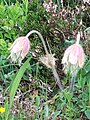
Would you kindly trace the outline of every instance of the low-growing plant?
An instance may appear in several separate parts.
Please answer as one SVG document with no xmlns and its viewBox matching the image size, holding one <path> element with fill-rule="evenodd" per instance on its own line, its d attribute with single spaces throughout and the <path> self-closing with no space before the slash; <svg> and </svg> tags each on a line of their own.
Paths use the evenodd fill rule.
<svg viewBox="0 0 90 120">
<path fill-rule="evenodd" d="M 84 14 L 88 9 L 88 2 L 81 2 L 84 7 L 78 6 L 78 2 L 76 0 L 72 5 L 70 0 L 67 0 L 65 3 L 63 0 L 59 1 L 52 0 L 48 1 L 44 1 L 36 0 L 34 1 L 22 0 L 19 5 L 19 1 L 14 3 L 2 1 L 0 3 L 0 8 L 3 12 L 0 12 L 1 19 L 0 38 L 0 82 L 1 82 L 0 89 L 1 90 L 0 95 L 0 99 L 2 99 L 0 111 L 1 112 L 0 117 L 4 120 L 15 120 L 19 119 L 21 120 L 25 119 L 40 120 L 69 120 L 86 119 L 90 119 L 90 81 L 89 83 L 90 71 L 89 48 L 89 28 L 85 28 L 88 26 L 84 22 L 83 18 L 85 14 Z M 67 48 L 65 51 L 63 57 L 63 52 L 65 48 Z M 16 39 L 12 45 L 13 39 Z M 6 59 L 9 53 L 10 53 L 8 59 Z M 43 44 L 44 47 L 39 47 Z M 31 30 L 35 28 L 37 30 Z M 44 54 L 43 48 L 44 48 L 45 52 Z M 41 43 L 39 39 L 41 39 Z M 13 60 L 10 62 L 9 60 Z M 76 12 L 74 11 L 79 10 Z M 33 34 L 36 33 L 37 35 Z M 59 71 L 57 70 L 62 69 Z M 62 73 L 59 72 L 62 71 Z"/>
<path fill-rule="evenodd" d="M 30 31 L 25 37 L 20 37 L 14 41 L 14 42 L 11 46 L 9 50 L 10 50 L 10 54 L 11 53 L 9 57 L 11 58 L 13 62 L 18 62 L 19 64 L 20 65 L 23 59 L 24 59 L 28 52 L 30 47 L 30 43 L 28 37 L 33 33 L 39 34 L 38 35 L 42 41 L 46 54 L 45 56 L 39 58 L 42 63 L 52 70 L 55 80 L 61 91 L 63 92 L 63 87 L 59 78 L 59 76 L 55 68 L 55 62 L 56 60 L 53 55 L 49 53 L 45 44 L 45 42 L 42 36 L 38 31 L 34 30 Z M 74 47 L 75 45 L 76 52 L 77 53 L 76 56 L 74 56 L 75 52 L 74 54 L 73 51 L 75 49 L 70 49 L 67 53 L 67 50 L 65 53 L 62 61 L 66 68 L 63 69 L 65 69 L 65 73 L 68 73 L 69 70 L 71 77 L 75 77 L 75 79 L 79 68 L 79 67 L 83 67 L 84 63 L 84 53 L 82 48 L 79 44 L 80 38 L 80 34 L 79 32 L 77 36 L 77 40 L 76 44 L 72 45 Z M 23 75 L 27 67 L 25 66 L 28 66 L 27 61 L 20 69 L 16 77 L 12 83 L 10 89 L 10 108 L 11 108 L 13 103 L 15 94 L 20 82 L 21 78 Z M 69 114 L 69 113 L 71 110 L 71 102 L 70 104 L 71 98 L 74 96 L 70 93 L 69 94 L 64 92 L 65 98 L 67 99 L 68 103 L 67 103 L 68 115 L 66 118 L 72 119 L 73 115 L 74 114 Z M 73 89 L 75 81 L 71 81 L 70 84 L 71 84 L 70 87 L 70 92 L 73 92 L 75 90 Z M 21 48 L 19 48 L 20 44 L 22 39 L 22 43 Z M 73 61 L 72 57 L 75 57 L 74 59 L 75 59 L 73 63 Z M 35 99 L 37 100 L 40 98 L 38 97 Z M 73 55 L 73 56 L 69 58 L 70 55 Z M 37 103 L 39 107 L 39 105 L 41 103 Z M 28 62 L 29 64 L 29 60 L 27 60 Z M 76 66 L 75 69 L 74 68 L 74 66 Z M 72 48 L 71 45 L 70 48 Z M 79 53 L 80 51 L 80 55 Z M 74 69 L 74 71 L 72 70 Z M 23 73 L 22 71 L 23 69 Z M 67 114 L 67 111 L 66 112 Z"/>
<path fill-rule="evenodd" d="M 9 5 L 8 6 L 7 1 L 4 5 L 3 0 L 0 4 L 0 27 L 1 25 L 0 30 L 0 36 L 3 40 L 4 39 L 9 42 L 13 42 L 11 41 L 16 38 L 17 36 L 18 38 L 17 34 L 19 31 L 23 31 L 23 29 L 26 23 L 27 18 L 28 6 L 28 0 L 26 0 L 24 1 L 23 2 L 21 6 L 18 1 L 14 4 Z"/>
</svg>

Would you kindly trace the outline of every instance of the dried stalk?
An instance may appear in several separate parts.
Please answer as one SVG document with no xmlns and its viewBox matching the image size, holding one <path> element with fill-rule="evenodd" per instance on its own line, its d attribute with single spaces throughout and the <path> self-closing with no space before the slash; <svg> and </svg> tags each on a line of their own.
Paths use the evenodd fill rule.
<svg viewBox="0 0 90 120">
<path fill-rule="evenodd" d="M 51 61 L 49 57 L 49 59 L 47 58 L 49 64 L 51 69 L 52 69 L 52 72 L 54 76 L 55 80 L 57 84 L 61 91 L 63 89 L 60 79 L 55 67 L 52 62 L 52 59 Z M 38 35 L 40 38 L 43 44 L 47 57 L 50 56 L 50 55 L 46 46 L 44 39 L 41 34 L 42 33 L 37 32 L 39 31 L 33 30 L 31 31 L 25 36 L 28 37 L 32 34 L 34 33 L 38 34 Z"/>
</svg>

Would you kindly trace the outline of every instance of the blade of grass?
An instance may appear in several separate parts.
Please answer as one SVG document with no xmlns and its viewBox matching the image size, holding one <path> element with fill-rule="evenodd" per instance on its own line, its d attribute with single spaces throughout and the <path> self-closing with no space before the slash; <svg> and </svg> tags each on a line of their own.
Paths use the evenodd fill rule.
<svg viewBox="0 0 90 120">
<path fill-rule="evenodd" d="M 89 85 L 88 83 L 89 91 L 89 103 L 88 103 L 90 107 L 90 79 L 89 81 Z"/>
<path fill-rule="evenodd" d="M 22 77 L 25 71 L 29 65 L 29 62 L 31 58 L 28 58 L 27 60 L 21 67 L 17 73 L 17 74 L 14 80 L 10 86 L 10 109 L 12 106 L 15 94 L 20 83 Z"/>
</svg>

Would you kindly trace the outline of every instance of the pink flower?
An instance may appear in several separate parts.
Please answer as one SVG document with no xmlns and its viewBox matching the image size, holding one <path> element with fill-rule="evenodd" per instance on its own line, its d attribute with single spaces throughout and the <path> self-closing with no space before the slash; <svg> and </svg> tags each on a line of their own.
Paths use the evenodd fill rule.
<svg viewBox="0 0 90 120">
<path fill-rule="evenodd" d="M 84 64 L 84 53 L 83 49 L 80 44 L 74 44 L 70 46 L 66 49 L 66 50 L 63 57 L 62 62 L 64 65 L 66 63 L 67 64 L 77 65 L 76 64 L 81 68 L 82 68 Z"/>
<path fill-rule="evenodd" d="M 10 56 L 11 58 L 14 63 L 17 62 L 20 64 L 22 63 L 20 62 L 24 59 L 28 52 L 30 48 L 30 42 L 28 38 L 24 36 L 22 37 L 20 37 L 16 39 L 9 49 L 11 54 L 10 54 L 9 58 Z"/>
<path fill-rule="evenodd" d="M 68 47 L 65 52 L 62 60 L 62 64 L 64 65 L 64 71 L 65 73 L 69 72 L 72 76 L 76 76 L 77 73 L 80 67 L 81 69 L 84 65 L 85 57 L 84 51 L 80 44 L 79 45 L 80 37 L 80 32 L 79 34 L 78 32 L 77 37 L 76 43 Z"/>
</svg>

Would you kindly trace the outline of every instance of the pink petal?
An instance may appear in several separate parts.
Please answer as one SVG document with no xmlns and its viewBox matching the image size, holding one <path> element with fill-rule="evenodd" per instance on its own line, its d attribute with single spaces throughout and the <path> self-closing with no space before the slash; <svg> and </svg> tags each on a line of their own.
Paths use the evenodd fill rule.
<svg viewBox="0 0 90 120">
<path fill-rule="evenodd" d="M 77 56 L 73 55 L 75 54 L 70 53 L 69 58 L 69 62 L 72 64 L 77 64 L 77 59 L 78 61 Z"/>
</svg>

